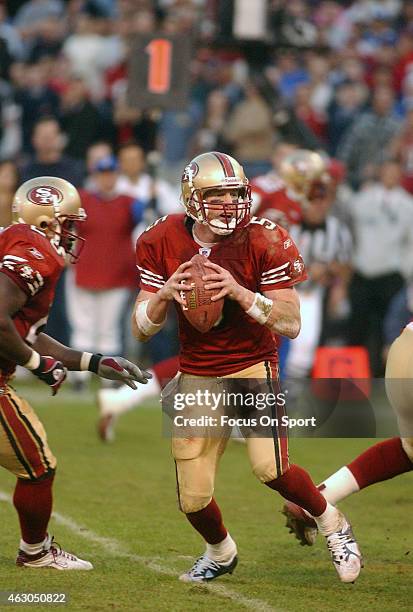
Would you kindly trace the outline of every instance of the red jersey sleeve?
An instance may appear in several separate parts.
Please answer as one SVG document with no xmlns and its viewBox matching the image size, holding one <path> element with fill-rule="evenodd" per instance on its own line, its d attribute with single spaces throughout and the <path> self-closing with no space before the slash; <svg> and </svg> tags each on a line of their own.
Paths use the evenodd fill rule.
<svg viewBox="0 0 413 612">
<path fill-rule="evenodd" d="M 30 242 L 29 237 L 24 236 L 21 232 L 4 232 L 2 235 L 1 262 L 0 271 L 5 274 L 26 293 L 27 296 L 31 297 L 37 294 L 44 286 L 47 278 L 55 272 L 56 265 L 49 253 Z"/>
<path fill-rule="evenodd" d="M 264 230 L 267 239 L 263 245 L 265 248 L 261 260 L 261 264 L 260 291 L 264 292 L 274 290 L 288 288 L 305 280 L 307 276 L 304 263 L 301 255 L 292 239 L 289 235 L 287 231 L 279 226 L 272 230 Z"/>
<path fill-rule="evenodd" d="M 162 288 L 165 283 L 164 271 L 162 263 L 162 257 L 160 241 L 153 231 L 149 227 L 138 239 L 136 245 L 136 263 L 139 280 L 139 286 L 141 289 L 155 293 Z"/>
</svg>

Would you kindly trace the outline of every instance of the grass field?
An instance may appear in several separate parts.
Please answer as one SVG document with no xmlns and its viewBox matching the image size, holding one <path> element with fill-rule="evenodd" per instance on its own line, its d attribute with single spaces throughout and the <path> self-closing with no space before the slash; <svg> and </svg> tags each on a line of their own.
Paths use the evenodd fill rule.
<svg viewBox="0 0 413 612">
<path fill-rule="evenodd" d="M 161 420 L 159 410 L 149 405 L 126 415 L 120 423 L 116 443 L 102 446 L 95 434 L 96 409 L 92 401 L 63 390 L 54 401 L 38 385 L 34 388 L 23 388 L 23 395 L 34 398 L 33 403 L 47 428 L 50 444 L 59 460 L 55 489 L 55 514 L 50 530 L 65 549 L 94 562 L 94 572 L 62 572 L 22 570 L 13 566 L 19 536 L 16 516 L 5 495 L 12 493 L 13 479 L 4 469 L 0 474 L 0 590 L 67 592 L 70 600 L 65 610 L 107 610 L 188 612 L 201 611 L 269 610 L 299 612 L 367 610 L 394 611 L 413 610 L 413 585 L 412 474 L 407 475 L 362 492 L 341 505 L 353 522 L 365 559 L 365 567 L 356 585 L 340 585 L 322 540 L 312 549 L 300 547 L 284 527 L 284 517 L 280 516 L 281 499 L 256 481 L 250 472 L 244 446 L 230 443 L 221 465 L 216 492 L 227 525 L 238 544 L 240 563 L 233 577 L 227 576 L 207 586 L 194 587 L 179 582 L 176 576 L 191 565 L 192 559 L 204 549 L 201 540 L 178 511 L 175 499 L 174 467 L 170 457 L 168 440 L 161 438 Z M 298 440 L 291 443 L 291 459 L 309 469 L 315 480 L 319 480 L 352 458 L 372 442 L 368 440 Z M 50 606 L 37 606 L 36 610 L 50 610 Z"/>
</svg>

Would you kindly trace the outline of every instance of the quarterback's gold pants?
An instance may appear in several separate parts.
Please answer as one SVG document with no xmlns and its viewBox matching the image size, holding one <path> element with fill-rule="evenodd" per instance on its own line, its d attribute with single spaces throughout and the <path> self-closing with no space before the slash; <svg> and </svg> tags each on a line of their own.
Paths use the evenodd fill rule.
<svg viewBox="0 0 413 612">
<path fill-rule="evenodd" d="M 19 397 L 12 388 L 6 384 L 0 387 L 0 465 L 14 474 L 19 478 L 29 480 L 36 480 L 46 477 L 53 472 L 56 466 L 56 460 L 48 445 L 45 430 L 30 404 L 25 400 Z"/>
<path fill-rule="evenodd" d="M 410 460 L 413 461 L 413 330 L 408 327 L 403 330 L 401 335 L 395 340 L 390 348 L 387 361 L 385 377 L 386 383 L 386 389 L 389 400 L 397 416 L 402 445 Z"/>
<path fill-rule="evenodd" d="M 188 433 L 188 437 L 176 428 L 172 431 L 172 453 L 175 460 L 179 507 L 185 513 L 196 512 L 207 506 L 213 497 L 215 478 L 218 465 L 231 433 L 232 425 L 219 426 L 196 427 L 196 433 Z M 288 468 L 288 442 L 286 431 L 278 427 L 271 427 L 272 437 L 246 437 L 246 443 L 249 460 L 254 474 L 263 483 L 271 481 L 282 475 Z M 261 391 L 269 393 L 274 391 L 273 383 L 278 384 L 278 368 L 269 362 L 262 362 L 225 377 L 200 377 L 179 373 L 169 389 L 165 388 L 166 394 L 177 391 L 184 396 L 200 390 L 207 390 L 211 393 L 221 393 L 223 379 L 257 379 Z M 205 414 L 205 407 L 198 411 L 198 405 L 190 408 L 190 415 L 196 417 Z M 221 404 L 212 414 L 216 418 L 225 413 L 225 407 Z"/>
</svg>

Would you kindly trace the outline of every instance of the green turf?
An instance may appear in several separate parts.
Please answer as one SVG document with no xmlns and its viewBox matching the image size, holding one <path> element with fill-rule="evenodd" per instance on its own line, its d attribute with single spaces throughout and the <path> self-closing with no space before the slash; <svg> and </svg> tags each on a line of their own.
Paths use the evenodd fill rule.
<svg viewBox="0 0 413 612">
<path fill-rule="evenodd" d="M 176 508 L 174 470 L 167 439 L 162 439 L 159 411 L 148 405 L 125 416 L 119 424 L 117 441 L 111 445 L 101 445 L 95 434 L 96 409 L 93 404 L 64 391 L 55 401 L 40 393 L 37 385 L 33 402 L 47 429 L 50 443 L 59 461 L 55 490 L 55 510 L 86 529 L 78 534 L 53 519 L 52 532 L 64 547 L 93 562 L 94 572 L 57 572 L 16 569 L 13 564 L 19 535 L 16 518 L 11 505 L 0 501 L 0 590 L 39 591 L 67 591 L 71 603 L 63 609 L 189 612 L 256 609 L 298 612 L 366 610 L 388 611 L 412 609 L 413 538 L 411 525 L 412 509 L 412 475 L 406 475 L 353 496 L 341 506 L 351 519 L 365 557 L 365 568 L 355 586 L 339 584 L 322 540 L 312 549 L 300 547 L 285 529 L 278 496 L 257 483 L 251 474 L 244 447 L 233 442 L 229 445 L 221 465 L 216 492 L 227 525 L 238 544 L 240 563 L 233 577 L 226 576 L 209 586 L 196 588 L 180 583 L 174 576 L 189 567 L 192 557 L 202 551 L 202 542 Z M 345 463 L 370 444 L 369 440 L 299 440 L 291 442 L 291 459 L 307 468 L 318 481 Z M 14 479 L 4 471 L 0 472 L 0 490 L 11 493 Z M 89 531 L 109 539 L 110 552 Z M 50 610 L 51 606 L 36 606 L 36 610 Z M 29 397 L 31 392 L 28 387 L 24 392 Z"/>
</svg>

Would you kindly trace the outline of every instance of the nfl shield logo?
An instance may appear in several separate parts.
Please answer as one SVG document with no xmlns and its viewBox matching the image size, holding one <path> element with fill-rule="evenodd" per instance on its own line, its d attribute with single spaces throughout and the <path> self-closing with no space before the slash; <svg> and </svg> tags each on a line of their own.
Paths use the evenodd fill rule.
<svg viewBox="0 0 413 612">
<path fill-rule="evenodd" d="M 211 253 L 211 249 L 206 247 L 201 247 L 199 250 L 199 254 L 205 256 L 205 257 L 209 257 L 210 253 Z"/>
</svg>

